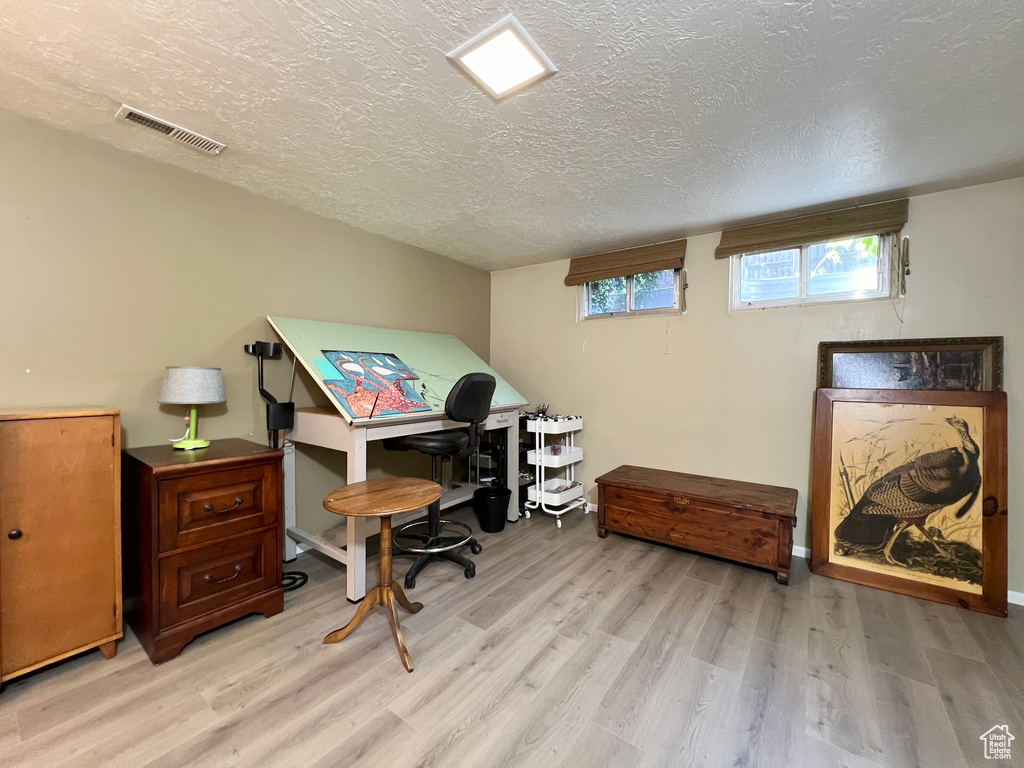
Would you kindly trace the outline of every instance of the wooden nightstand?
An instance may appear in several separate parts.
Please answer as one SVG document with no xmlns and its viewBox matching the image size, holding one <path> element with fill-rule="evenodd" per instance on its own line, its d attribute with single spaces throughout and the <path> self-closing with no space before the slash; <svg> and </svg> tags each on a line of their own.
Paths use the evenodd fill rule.
<svg viewBox="0 0 1024 768">
<path fill-rule="evenodd" d="M 124 450 L 122 457 L 122 514 L 125 596 L 138 599 L 141 608 L 128 611 L 126 617 L 154 664 L 172 659 L 197 635 L 255 611 L 269 617 L 283 610 L 281 551 L 281 463 L 283 452 L 241 439 L 214 440 L 208 448 L 191 451 L 174 450 L 169 445 Z"/>
</svg>

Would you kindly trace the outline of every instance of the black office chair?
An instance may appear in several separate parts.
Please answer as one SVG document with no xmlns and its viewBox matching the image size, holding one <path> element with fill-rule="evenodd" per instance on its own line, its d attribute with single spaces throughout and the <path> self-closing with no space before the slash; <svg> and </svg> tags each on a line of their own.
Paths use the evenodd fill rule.
<svg viewBox="0 0 1024 768">
<path fill-rule="evenodd" d="M 458 380 L 447 397 L 444 410 L 448 419 L 469 424 L 468 430 L 459 429 L 389 438 L 382 441 L 386 450 L 416 450 L 432 456 L 432 479 L 439 484 L 444 476 L 445 463 L 450 464 L 454 457 L 462 458 L 470 455 L 477 449 L 483 429 L 483 422 L 488 416 L 496 383 L 494 377 L 485 373 L 469 373 Z M 473 537 L 470 527 L 460 522 L 440 519 L 440 500 L 428 506 L 428 521 L 408 524 L 396 530 L 394 540 L 396 547 L 420 554 L 405 576 L 405 588 L 415 588 L 416 575 L 429 563 L 438 560 L 447 560 L 463 566 L 466 578 L 475 577 L 475 564 L 466 557 L 457 554 L 453 551 L 467 545 L 475 555 L 483 549 Z"/>
</svg>

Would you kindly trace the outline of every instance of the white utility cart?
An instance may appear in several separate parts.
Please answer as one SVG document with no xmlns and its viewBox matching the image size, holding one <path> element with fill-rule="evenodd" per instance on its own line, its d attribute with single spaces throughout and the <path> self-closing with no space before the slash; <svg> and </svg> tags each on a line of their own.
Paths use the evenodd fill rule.
<svg viewBox="0 0 1024 768">
<path fill-rule="evenodd" d="M 575 446 L 574 435 L 583 428 L 583 419 L 577 416 L 537 416 L 526 414 L 526 430 L 534 435 L 534 449 L 527 452 L 527 462 L 535 467 L 536 483 L 527 489 L 528 499 L 525 504 L 525 516 L 529 519 L 531 510 L 538 510 L 555 516 L 557 526 L 561 527 L 561 515 L 574 509 L 582 507 L 585 513 L 589 513 L 582 483 L 575 480 L 575 465 L 583 459 L 583 449 Z"/>
</svg>

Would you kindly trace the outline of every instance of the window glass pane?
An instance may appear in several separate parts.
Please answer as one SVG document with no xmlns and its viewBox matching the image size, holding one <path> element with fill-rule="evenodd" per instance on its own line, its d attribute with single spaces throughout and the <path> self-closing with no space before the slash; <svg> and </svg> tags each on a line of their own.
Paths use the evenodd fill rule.
<svg viewBox="0 0 1024 768">
<path fill-rule="evenodd" d="M 674 270 L 669 269 L 660 271 L 640 274 L 633 276 L 633 304 L 632 309 L 636 310 L 674 307 L 675 301 L 675 289 Z"/>
<path fill-rule="evenodd" d="M 880 290 L 878 262 L 879 239 L 876 235 L 839 241 L 812 245 L 808 247 L 808 295 Z"/>
<path fill-rule="evenodd" d="M 754 302 L 785 298 L 795 298 L 799 296 L 799 275 L 800 249 L 789 249 L 767 253 L 742 256 L 740 260 L 740 302 Z"/>
<path fill-rule="evenodd" d="M 588 301 L 587 314 L 596 314 L 626 311 L 626 277 L 618 277 L 595 281 L 588 283 Z"/>
</svg>

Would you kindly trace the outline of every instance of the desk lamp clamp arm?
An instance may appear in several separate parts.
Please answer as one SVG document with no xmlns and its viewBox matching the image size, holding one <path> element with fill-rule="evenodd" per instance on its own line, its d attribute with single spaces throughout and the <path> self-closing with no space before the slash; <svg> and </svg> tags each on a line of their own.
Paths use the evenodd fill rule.
<svg viewBox="0 0 1024 768">
<path fill-rule="evenodd" d="M 266 415 L 269 443 L 272 448 L 279 448 L 278 430 L 287 430 L 292 428 L 294 424 L 294 402 L 280 402 L 264 388 L 263 363 L 265 357 L 275 357 L 281 354 L 282 343 L 258 341 L 243 346 L 244 352 L 258 357 L 258 391 L 266 402 Z"/>
</svg>

